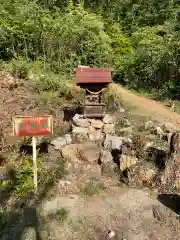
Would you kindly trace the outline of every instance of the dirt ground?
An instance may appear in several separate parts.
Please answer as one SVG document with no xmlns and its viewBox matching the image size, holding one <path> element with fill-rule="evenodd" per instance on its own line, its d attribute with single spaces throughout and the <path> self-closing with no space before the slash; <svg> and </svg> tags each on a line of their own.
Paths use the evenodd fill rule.
<svg viewBox="0 0 180 240">
<path fill-rule="evenodd" d="M 42 232 L 42 240 L 57 240 L 61 239 L 68 240 L 105 240 L 105 235 L 109 229 L 115 231 L 116 235 L 116 240 L 124 239 L 131 240 L 176 240 L 180 239 L 180 223 L 176 220 L 174 216 L 166 221 L 159 221 L 153 217 L 152 206 L 156 205 L 160 206 L 164 209 L 163 205 L 150 195 L 149 190 L 141 189 L 142 190 L 113 187 L 103 191 L 99 196 L 87 197 L 81 194 L 77 195 L 58 195 L 52 200 L 45 200 L 40 204 L 39 211 L 45 216 L 49 213 L 61 208 L 65 208 L 70 211 L 68 221 L 61 224 L 54 220 L 46 224 L 46 229 Z M 6 135 L 12 135 L 11 118 L 16 115 L 36 114 L 39 113 L 37 108 L 34 107 L 36 97 L 22 84 L 14 88 L 13 91 L 3 84 L 0 84 L 0 123 Z M 141 116 L 146 116 L 163 123 L 169 122 L 174 124 L 175 128 L 180 129 L 180 116 L 158 102 L 138 96 L 116 84 L 112 84 L 111 89 L 119 95 L 125 106 L 132 106 L 132 113 Z M 0 82 L 5 82 L 4 76 L 0 74 Z M 47 237 L 47 232 L 49 232 Z"/>
<path fill-rule="evenodd" d="M 131 107 L 131 112 L 140 115 L 144 116 L 148 116 L 153 120 L 160 121 L 158 122 L 165 123 L 169 123 L 169 122 L 173 124 L 175 128 L 179 129 L 180 127 L 180 115 L 172 111 L 168 108 L 164 106 L 160 103 L 156 101 L 140 96 L 138 96 L 119 85 L 112 83 L 111 86 L 112 91 L 116 93 L 120 98 L 123 102 L 123 104 Z"/>
<path fill-rule="evenodd" d="M 168 221 L 165 222 L 159 221 L 153 217 L 152 206 L 160 206 L 167 214 L 167 210 L 145 190 L 120 188 L 114 187 L 105 192 L 102 192 L 99 196 L 95 196 L 86 198 L 80 195 L 76 195 L 58 196 L 52 200 L 43 202 L 42 207 L 42 211 L 45 216 L 50 212 L 53 212 L 62 207 L 68 209 L 70 212 L 68 223 L 64 223 L 63 226 L 59 225 L 55 222 L 52 222 L 48 224 L 51 235 L 55 239 L 81 239 L 88 240 L 92 239 L 96 240 L 105 240 L 108 229 L 116 232 L 116 239 L 139 240 L 176 240 L 180 239 L 179 222 L 173 218 L 172 219 L 168 217 Z M 54 228 L 54 224 L 58 225 Z"/>
</svg>

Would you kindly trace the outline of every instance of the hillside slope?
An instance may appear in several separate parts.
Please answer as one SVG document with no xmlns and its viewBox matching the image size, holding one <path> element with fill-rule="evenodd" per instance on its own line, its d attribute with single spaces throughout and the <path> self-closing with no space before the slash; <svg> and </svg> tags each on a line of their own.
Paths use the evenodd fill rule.
<svg viewBox="0 0 180 240">
<path fill-rule="evenodd" d="M 138 96 L 124 88 L 118 84 L 117 84 L 112 83 L 111 86 L 112 91 L 116 93 L 116 95 L 120 97 L 125 106 L 131 106 L 132 108 L 132 112 L 138 114 L 138 115 L 147 116 L 151 118 L 162 123 L 167 123 L 169 122 L 173 124 L 176 129 L 180 129 L 180 115 L 172 111 L 164 106 L 160 103 L 156 101 L 140 96 Z"/>
</svg>

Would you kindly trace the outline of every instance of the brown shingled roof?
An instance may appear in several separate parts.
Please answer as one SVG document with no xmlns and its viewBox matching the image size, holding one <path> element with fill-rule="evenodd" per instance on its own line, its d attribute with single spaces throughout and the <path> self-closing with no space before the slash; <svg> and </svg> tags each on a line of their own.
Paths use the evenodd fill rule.
<svg viewBox="0 0 180 240">
<path fill-rule="evenodd" d="M 76 68 L 76 82 L 77 84 L 86 83 L 110 83 L 112 82 L 112 78 L 111 73 L 113 70 L 114 69 L 106 68 Z"/>
</svg>

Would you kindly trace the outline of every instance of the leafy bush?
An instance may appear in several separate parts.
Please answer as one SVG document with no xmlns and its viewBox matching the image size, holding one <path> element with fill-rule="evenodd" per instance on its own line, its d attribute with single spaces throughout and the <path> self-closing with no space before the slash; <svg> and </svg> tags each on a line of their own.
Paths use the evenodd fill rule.
<svg viewBox="0 0 180 240">
<path fill-rule="evenodd" d="M 13 0 L 1 1 L 0 2 L 0 58 L 6 61 L 13 60 L 12 67 L 12 73 L 21 78 L 29 78 L 38 91 L 45 90 L 50 90 L 57 91 L 62 88 L 61 94 L 65 91 L 66 97 L 69 93 L 66 90 L 65 83 L 69 74 L 74 72 L 74 68 L 79 64 L 88 65 L 94 67 L 114 67 L 116 73 L 114 80 L 140 91 L 150 92 L 154 98 L 178 98 L 180 86 L 179 81 L 180 73 L 179 69 L 180 61 L 179 32 L 180 21 L 179 14 L 179 6 L 178 1 L 172 1 L 168 0 L 158 2 L 153 0 L 147 1 L 135 2 L 131 0 L 121 1 L 114 0 L 110 1 L 85 1 L 84 4 L 77 4 L 76 0 L 68 1 L 49 1 L 45 3 L 44 1 Z M 29 60 L 37 63 L 44 72 L 37 73 L 34 80 L 29 71 Z M 26 63 L 22 61 L 21 59 L 25 59 Z"/>
<path fill-rule="evenodd" d="M 97 15 L 85 11 L 81 5 L 77 5 L 76 7 L 69 7 L 65 13 L 64 13 L 58 9 L 51 12 L 42 8 L 36 1 L 13 1 L 9 0 L 5 3 L 7 4 L 1 3 L 0 18 L 1 38 L 2 40 L 0 46 L 2 59 L 6 56 L 12 57 L 22 57 L 26 59 L 37 60 L 42 60 L 44 69 L 46 69 L 49 65 L 56 73 L 61 71 L 72 72 L 79 62 L 83 64 L 101 66 L 101 65 L 108 66 L 112 54 L 112 50 L 110 46 L 110 37 L 105 33 L 103 21 Z"/>
<path fill-rule="evenodd" d="M 26 158 L 25 156 L 21 165 L 16 166 L 16 183 L 14 187 L 14 192 L 17 197 L 21 197 L 25 196 L 28 192 L 33 190 L 34 187 L 33 182 L 33 168 L 32 157 L 28 157 L 28 155 Z M 38 166 L 37 167 L 37 171 L 38 173 L 42 171 L 43 165 L 42 159 L 38 157 L 37 162 Z"/>
</svg>

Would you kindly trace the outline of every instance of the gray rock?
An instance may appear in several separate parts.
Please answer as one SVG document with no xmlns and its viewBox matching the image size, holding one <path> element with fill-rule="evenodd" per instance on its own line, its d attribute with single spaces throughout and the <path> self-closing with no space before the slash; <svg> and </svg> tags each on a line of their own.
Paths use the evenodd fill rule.
<svg viewBox="0 0 180 240">
<path fill-rule="evenodd" d="M 154 218 L 156 218 L 158 221 L 165 222 L 169 216 L 168 217 L 167 209 L 162 206 L 157 205 L 153 205 L 152 207 L 152 211 Z"/>
<path fill-rule="evenodd" d="M 9 169 L 5 167 L 0 167 L 0 181 L 9 180 L 11 180 L 12 177 L 10 175 L 10 169 Z"/>
<path fill-rule="evenodd" d="M 73 127 L 72 133 L 74 138 L 75 137 L 77 140 L 81 141 L 89 139 L 88 138 L 88 128 L 82 127 Z"/>
<path fill-rule="evenodd" d="M 90 124 L 89 120 L 87 118 L 83 118 L 83 116 L 78 114 L 76 114 L 73 118 L 73 122 L 74 122 L 76 126 L 83 127 L 88 127 Z"/>
<path fill-rule="evenodd" d="M 115 134 L 115 124 L 105 124 L 103 130 L 104 133 L 107 134 Z"/>
<path fill-rule="evenodd" d="M 101 168 L 99 165 L 95 164 L 85 164 L 82 166 L 82 170 L 81 170 L 84 175 L 87 175 L 87 178 L 90 179 L 90 178 L 93 179 L 100 179 L 102 177 Z"/>
<path fill-rule="evenodd" d="M 89 142 L 82 144 L 72 144 L 65 146 L 62 150 L 62 155 L 65 159 L 69 159 L 69 161 L 74 162 L 78 162 L 83 161 L 92 163 L 97 162 L 100 156 L 101 151 L 100 148 L 95 143 Z"/>
<path fill-rule="evenodd" d="M 168 133 L 167 135 L 168 141 L 169 146 L 170 144 L 173 133 Z"/>
<path fill-rule="evenodd" d="M 75 122 L 80 119 L 83 119 L 83 115 L 75 114 L 76 115 L 72 118 L 73 122 Z"/>
<path fill-rule="evenodd" d="M 60 150 L 62 147 L 66 146 L 66 139 L 63 137 L 59 137 L 55 139 L 51 142 L 51 145 L 53 145 L 55 149 L 59 150 L 58 149 Z"/>
<path fill-rule="evenodd" d="M 79 151 L 79 147 L 82 145 L 79 144 L 72 144 L 68 145 L 63 148 L 62 149 L 62 154 L 63 158 L 64 158 L 70 161 L 71 162 L 78 162 L 80 161 L 78 151 Z"/>
<path fill-rule="evenodd" d="M 104 137 L 104 135 L 101 130 L 96 130 L 96 131 L 89 133 L 89 140 L 94 142 L 102 140 Z"/>
<path fill-rule="evenodd" d="M 165 129 L 167 133 L 172 133 L 174 130 L 174 124 L 169 122 L 170 123 L 166 123 L 164 126 Z"/>
<path fill-rule="evenodd" d="M 155 128 L 155 123 L 152 121 L 150 120 L 146 122 L 145 125 L 145 130 L 151 130 Z"/>
<path fill-rule="evenodd" d="M 91 122 L 91 126 L 95 127 L 93 128 L 101 129 L 103 126 L 104 125 L 102 121 L 100 120 L 92 119 Z"/>
<path fill-rule="evenodd" d="M 116 122 L 116 118 L 115 117 L 110 115 L 111 114 L 106 114 L 103 119 L 103 122 L 106 124 L 114 124 Z"/>
<path fill-rule="evenodd" d="M 133 143 L 132 139 L 128 137 L 120 137 L 120 139 L 121 139 L 123 143 L 128 143 L 129 144 Z"/>
<path fill-rule="evenodd" d="M 105 163 L 102 163 L 101 168 L 103 176 L 104 175 L 108 177 L 112 177 L 116 174 L 117 175 L 119 171 L 118 168 L 117 164 L 116 164 L 113 162 L 109 162 Z"/>
<path fill-rule="evenodd" d="M 151 148 L 154 144 L 154 142 L 149 142 L 145 145 L 144 150 L 147 150 L 150 146 Z"/>
<path fill-rule="evenodd" d="M 121 107 L 120 109 L 119 107 L 119 112 L 124 113 L 125 111 L 125 109 Z"/>
<path fill-rule="evenodd" d="M 116 149 L 121 149 L 122 144 L 122 140 L 121 138 L 117 136 L 109 135 L 107 133 L 104 143 L 104 148 L 107 149 L 111 150 Z"/>
<path fill-rule="evenodd" d="M 121 148 L 122 154 L 129 155 L 133 156 L 135 154 L 134 151 L 133 149 L 132 151 L 132 148 L 130 144 L 126 144 L 124 142 Z"/>
<path fill-rule="evenodd" d="M 67 180 L 59 180 L 58 183 L 58 187 L 62 186 L 63 187 L 67 186 L 71 184 L 71 182 Z"/>
<path fill-rule="evenodd" d="M 157 127 L 155 130 L 155 134 L 161 138 L 162 136 L 163 138 L 164 133 L 162 129 L 160 128 L 162 127 Z"/>
<path fill-rule="evenodd" d="M 102 150 L 101 155 L 101 160 L 100 158 L 102 164 L 103 163 L 112 163 L 113 162 L 113 158 L 111 153 L 110 152 L 106 150 Z"/>
<path fill-rule="evenodd" d="M 94 143 L 89 142 L 89 143 L 82 144 L 81 146 L 82 152 L 81 151 L 82 157 L 83 159 L 91 163 L 98 163 L 98 159 L 100 158 L 101 150 L 99 146 Z"/>
<path fill-rule="evenodd" d="M 72 142 L 72 138 L 70 134 L 66 134 L 65 136 L 66 144 L 71 144 Z"/>
<path fill-rule="evenodd" d="M 121 105 L 120 101 L 119 100 L 115 100 L 114 102 L 114 106 L 116 109 L 118 111 L 122 113 L 126 111 L 125 110 Z"/>
</svg>

